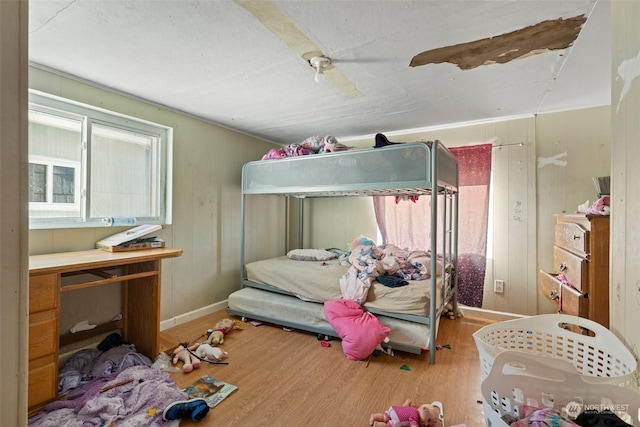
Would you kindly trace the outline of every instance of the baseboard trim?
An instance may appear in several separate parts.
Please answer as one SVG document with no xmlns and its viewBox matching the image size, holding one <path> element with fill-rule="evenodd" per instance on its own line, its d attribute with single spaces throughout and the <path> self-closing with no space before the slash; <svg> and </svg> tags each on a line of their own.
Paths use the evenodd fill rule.
<svg viewBox="0 0 640 427">
<path fill-rule="evenodd" d="M 501 312 L 479 308 L 465 306 L 461 305 L 459 308 L 463 313 L 464 316 L 474 317 L 489 320 L 498 321 L 502 321 L 518 319 L 523 318 L 528 316 L 512 313 L 505 312 Z"/>
<path fill-rule="evenodd" d="M 188 322 L 209 314 L 222 310 L 226 309 L 227 305 L 227 300 L 225 300 L 220 302 L 191 311 L 160 322 L 160 332 L 165 330 Z"/>
<path fill-rule="evenodd" d="M 227 308 L 227 299 L 220 302 L 191 311 L 160 322 L 160 332 L 172 327 L 180 325 L 204 316 Z M 473 317 L 495 321 L 503 321 L 529 317 L 523 315 L 512 313 L 489 310 L 461 305 L 459 308 L 465 316 Z"/>
</svg>

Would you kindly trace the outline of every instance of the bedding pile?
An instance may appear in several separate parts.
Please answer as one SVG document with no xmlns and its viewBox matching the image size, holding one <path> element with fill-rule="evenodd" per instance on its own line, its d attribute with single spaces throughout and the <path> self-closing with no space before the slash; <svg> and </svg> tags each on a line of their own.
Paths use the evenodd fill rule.
<svg viewBox="0 0 640 427">
<path fill-rule="evenodd" d="M 276 289 L 297 296 L 300 300 L 321 303 L 329 300 L 343 298 L 340 282 L 347 273 L 350 266 L 347 262 L 341 263 L 339 256 L 332 259 L 302 261 L 286 256 L 281 256 L 274 258 L 246 263 L 246 277 L 250 282 L 264 286 L 267 290 Z M 392 313 L 406 314 L 424 316 L 429 315 L 431 298 L 435 298 L 437 307 L 441 305 L 443 295 L 441 275 L 437 278 L 436 295 L 431 295 L 430 279 L 422 280 L 404 279 L 397 275 L 391 276 L 377 276 L 371 283 L 364 306 L 369 309 L 374 309 Z M 405 280 L 409 284 L 400 286 L 388 286 L 381 282 L 386 279 L 396 280 Z M 309 252 L 305 250 L 299 250 L 299 256 L 308 256 Z M 425 262 L 428 268 L 429 262 Z"/>
<path fill-rule="evenodd" d="M 358 245 L 346 256 L 341 259 L 341 264 L 350 266 L 347 273 L 339 279 L 343 298 L 355 301 L 360 304 L 367 301 L 368 292 L 372 282 L 380 277 L 378 281 L 385 285 L 390 286 L 383 278 L 397 278 L 389 282 L 392 286 L 408 285 L 407 280 L 425 280 L 431 277 L 431 258 L 427 252 L 420 250 L 409 251 L 390 244 L 377 246 L 365 245 Z M 441 275 L 441 267 L 438 261 L 436 274 Z"/>
<path fill-rule="evenodd" d="M 179 389 L 167 373 L 147 366 L 132 366 L 119 372 L 100 377 L 84 384 L 68 395 L 67 399 L 54 401 L 47 405 L 36 415 L 29 420 L 28 425 L 34 427 L 108 426 L 109 425 L 149 426 L 178 426 L 181 420 L 165 421 L 161 417 L 165 408 L 173 402 L 187 399 L 186 393 Z M 112 388 L 109 386 L 122 384 Z"/>
<path fill-rule="evenodd" d="M 274 148 L 268 151 L 260 160 L 267 160 L 280 159 L 290 157 L 294 157 L 348 150 L 353 148 L 338 142 L 334 136 L 329 135 L 327 136 L 313 136 L 306 138 L 303 142 L 290 144 L 289 146 L 281 148 Z"/>
<path fill-rule="evenodd" d="M 151 366 L 152 364 L 149 358 L 135 351 L 134 346 L 122 345 L 102 351 L 98 349 L 84 349 L 77 352 L 68 360 L 64 363 L 59 372 L 58 389 L 58 395 L 63 396 L 83 384 L 93 380 L 93 379 L 119 372 L 131 366 Z"/>
<path fill-rule="evenodd" d="M 106 426 L 110 425 L 151 426 L 179 425 L 179 420 L 165 422 L 162 418 L 163 410 L 172 402 L 186 399 L 187 395 L 175 383 L 167 373 L 153 367 L 149 358 L 135 351 L 131 346 L 125 345 L 102 351 L 95 349 L 87 349 L 76 352 L 60 369 L 58 386 L 59 394 L 63 399 L 52 402 L 44 406 L 36 415 L 29 419 L 28 426 L 34 427 Z"/>
</svg>

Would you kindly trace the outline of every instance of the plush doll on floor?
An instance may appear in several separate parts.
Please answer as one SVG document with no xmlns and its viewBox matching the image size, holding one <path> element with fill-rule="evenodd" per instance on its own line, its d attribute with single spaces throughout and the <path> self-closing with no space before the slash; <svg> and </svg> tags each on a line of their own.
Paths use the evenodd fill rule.
<svg viewBox="0 0 640 427">
<path fill-rule="evenodd" d="M 447 303 L 444 308 L 442 314 L 443 317 L 447 317 L 452 320 L 456 318 L 456 314 L 453 308 L 453 304 L 451 303 Z M 464 314 L 462 310 L 458 307 L 457 317 L 464 317 Z"/>
<path fill-rule="evenodd" d="M 190 353 L 189 349 L 183 345 L 179 345 L 172 353 L 172 362 L 175 366 L 179 361 L 183 361 L 183 372 L 188 373 L 194 369 L 199 368 L 200 364 L 200 360 L 196 357 Z"/>
<path fill-rule="evenodd" d="M 196 356 L 202 360 L 216 363 L 222 361 L 222 359 L 228 356 L 228 353 L 219 347 L 213 347 L 205 342 L 201 344 L 197 344 L 189 348 L 194 352 Z"/>
<path fill-rule="evenodd" d="M 214 328 L 209 334 L 206 343 L 213 346 L 213 345 L 222 344 L 224 341 L 224 337 L 227 333 L 236 328 L 236 322 L 231 319 L 225 318 L 217 322 Z"/>
<path fill-rule="evenodd" d="M 388 410 L 383 413 L 373 413 L 370 417 L 369 425 L 375 427 L 402 427 L 406 426 L 413 427 L 436 427 L 439 420 L 443 420 L 442 404 L 436 401 L 431 404 L 423 404 L 417 407 L 411 406 L 411 402 L 408 398 L 401 406 L 391 406 Z M 441 423 L 439 427 L 443 427 Z"/>
</svg>

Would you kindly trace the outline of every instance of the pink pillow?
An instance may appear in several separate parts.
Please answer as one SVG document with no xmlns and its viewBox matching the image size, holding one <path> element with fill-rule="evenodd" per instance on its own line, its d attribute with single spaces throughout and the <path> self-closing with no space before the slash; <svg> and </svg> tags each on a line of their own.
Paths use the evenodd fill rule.
<svg viewBox="0 0 640 427">
<path fill-rule="evenodd" d="M 390 329 L 378 321 L 374 315 L 364 310 L 359 304 L 354 301 L 342 299 L 325 301 L 324 306 L 324 311 L 327 319 L 342 340 L 343 351 L 348 358 L 352 360 L 362 360 L 368 357 L 375 349 L 390 333 Z"/>
</svg>

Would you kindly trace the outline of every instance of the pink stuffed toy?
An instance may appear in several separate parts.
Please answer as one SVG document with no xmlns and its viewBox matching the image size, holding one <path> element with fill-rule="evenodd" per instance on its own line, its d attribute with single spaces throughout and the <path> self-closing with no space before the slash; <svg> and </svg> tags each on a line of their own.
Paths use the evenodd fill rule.
<svg viewBox="0 0 640 427">
<path fill-rule="evenodd" d="M 417 407 L 411 406 L 411 402 L 408 398 L 401 406 L 391 406 L 388 410 L 383 413 L 373 413 L 370 417 L 369 425 L 375 427 L 399 427 L 403 426 L 418 427 L 435 427 L 438 423 L 439 419 L 443 419 L 442 413 L 438 414 L 436 408 L 442 412 L 442 405 L 437 401 L 430 404 L 423 404 Z"/>
<path fill-rule="evenodd" d="M 592 206 L 588 208 L 587 212 L 588 214 L 609 215 L 611 211 L 610 204 L 610 195 L 604 195 L 597 200 Z"/>
<path fill-rule="evenodd" d="M 178 363 L 178 361 L 183 361 L 183 372 L 188 373 L 194 369 L 199 368 L 200 364 L 200 360 L 196 357 L 192 355 L 188 349 L 184 345 L 179 345 L 172 353 L 173 358 L 172 362 L 174 365 Z"/>
</svg>

